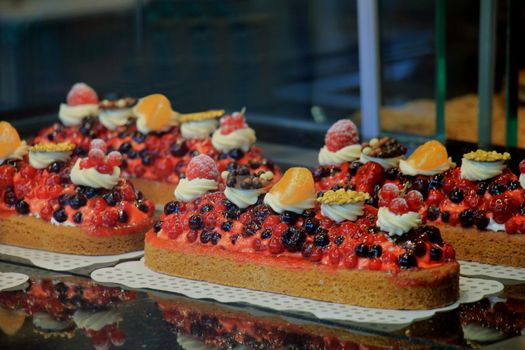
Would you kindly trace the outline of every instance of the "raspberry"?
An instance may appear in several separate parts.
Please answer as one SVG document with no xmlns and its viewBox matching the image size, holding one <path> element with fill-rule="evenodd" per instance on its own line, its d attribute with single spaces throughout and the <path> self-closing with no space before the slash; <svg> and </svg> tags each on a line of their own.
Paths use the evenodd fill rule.
<svg viewBox="0 0 525 350">
<path fill-rule="evenodd" d="M 329 129 L 326 134 L 325 139 L 325 143 L 329 151 L 335 152 L 346 146 L 355 144 L 359 143 L 359 138 L 357 128 L 354 123 L 350 120 L 346 119 L 342 119 L 333 124 Z"/>
<path fill-rule="evenodd" d="M 91 87 L 84 83 L 75 83 L 67 95 L 67 104 L 71 106 L 87 104 L 98 104 L 98 97 L 95 91 Z"/>
<path fill-rule="evenodd" d="M 107 152 L 107 146 L 103 140 L 101 139 L 93 139 L 90 143 L 89 148 L 90 150 L 97 149 L 101 150 L 104 154 Z"/>
<path fill-rule="evenodd" d="M 120 166 L 122 159 L 123 158 L 121 153 L 117 151 L 113 151 L 109 153 L 107 157 L 107 163 L 111 166 Z"/>
<path fill-rule="evenodd" d="M 186 176 L 188 180 L 192 180 L 197 178 L 206 179 L 217 180 L 219 175 L 217 167 L 215 163 L 212 158 L 206 155 L 202 154 L 191 159 L 187 167 L 186 172 Z"/>
<path fill-rule="evenodd" d="M 523 160 L 519 163 L 519 170 L 521 174 L 525 173 L 525 159 Z"/>
<path fill-rule="evenodd" d="M 379 205 L 382 206 L 388 206 L 390 202 L 394 199 L 398 197 L 400 192 L 398 186 L 393 183 L 387 183 L 381 188 L 378 195 L 379 195 Z"/>
<path fill-rule="evenodd" d="M 94 148 L 89 151 L 88 156 L 89 161 L 91 164 L 98 165 L 104 164 L 105 157 L 105 153 L 101 150 L 97 148 Z"/>
<path fill-rule="evenodd" d="M 409 208 L 405 199 L 401 198 L 395 198 L 395 199 L 391 201 L 388 207 L 388 208 L 391 212 L 395 214 L 400 215 L 407 213 L 409 210 Z"/>
<path fill-rule="evenodd" d="M 239 129 L 246 128 L 247 126 L 244 115 L 240 113 L 236 112 L 231 115 L 228 115 L 223 117 L 220 122 L 221 128 L 221 134 L 225 135 L 229 134 L 234 131 Z"/>
<path fill-rule="evenodd" d="M 444 199 L 445 198 L 442 192 L 438 190 L 434 189 L 431 189 L 429 192 L 427 199 L 427 202 L 428 206 L 434 205 L 438 206 Z"/>
<path fill-rule="evenodd" d="M 494 220 L 500 224 L 504 223 L 520 210 L 520 205 L 518 201 L 512 197 L 505 194 L 501 194 L 491 198 L 489 208 L 492 211 Z"/>
<path fill-rule="evenodd" d="M 424 202 L 423 196 L 420 192 L 415 190 L 411 190 L 406 194 L 405 199 L 407 204 L 410 211 L 418 212 L 421 208 Z"/>
</svg>

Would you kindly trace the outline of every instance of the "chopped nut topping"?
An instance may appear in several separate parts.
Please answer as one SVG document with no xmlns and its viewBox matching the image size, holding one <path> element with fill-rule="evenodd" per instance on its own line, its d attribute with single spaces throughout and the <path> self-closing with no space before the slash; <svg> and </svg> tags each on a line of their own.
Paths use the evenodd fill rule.
<svg viewBox="0 0 525 350">
<path fill-rule="evenodd" d="M 226 181 L 226 185 L 231 188 L 245 189 L 248 190 L 260 189 L 266 187 L 270 183 L 274 176 L 271 171 L 262 172 L 258 172 L 257 174 L 250 173 L 249 168 L 245 165 L 241 165 L 236 169 L 230 172 L 224 171 L 221 175 Z"/>
<path fill-rule="evenodd" d="M 400 144 L 396 139 L 388 137 L 384 137 L 379 139 L 375 138 L 371 139 L 368 143 L 363 144 L 363 148 L 362 152 L 366 155 L 371 157 L 382 158 L 389 158 L 398 157 L 404 155 L 407 151 L 406 147 Z"/>
<path fill-rule="evenodd" d="M 335 191 L 331 190 L 325 192 L 320 196 L 316 200 L 322 204 L 335 205 L 353 204 L 354 203 L 363 202 L 370 198 L 369 194 L 365 192 L 358 192 L 351 190 L 339 189 Z"/>
<path fill-rule="evenodd" d="M 478 150 L 464 154 L 463 158 L 470 160 L 481 162 L 486 162 L 505 161 L 510 159 L 510 154 L 507 152 L 501 153 L 494 151 L 487 151 L 479 149 Z"/>
<path fill-rule="evenodd" d="M 66 142 L 56 143 L 40 143 L 36 144 L 33 146 L 29 147 L 29 151 L 34 152 L 69 152 L 74 150 L 76 146 L 72 143 L 67 141 Z"/>
<path fill-rule="evenodd" d="M 180 114 L 179 117 L 179 121 L 181 122 L 198 121 L 212 119 L 221 117 L 225 112 L 224 110 L 211 110 L 207 111 L 201 112 L 186 114 Z"/>
<path fill-rule="evenodd" d="M 100 108 L 105 109 L 130 108 L 136 104 L 137 103 L 137 99 L 132 97 L 126 97 L 115 100 L 110 100 L 106 99 L 102 100 L 99 104 Z"/>
</svg>

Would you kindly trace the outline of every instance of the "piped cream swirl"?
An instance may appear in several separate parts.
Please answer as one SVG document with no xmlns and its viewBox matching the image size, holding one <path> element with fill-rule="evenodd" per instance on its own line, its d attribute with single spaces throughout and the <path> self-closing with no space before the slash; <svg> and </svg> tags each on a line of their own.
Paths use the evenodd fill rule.
<svg viewBox="0 0 525 350">
<path fill-rule="evenodd" d="M 387 232 L 391 236 L 400 236 L 409 231 L 409 230 L 418 226 L 421 224 L 421 217 L 419 213 L 415 212 L 408 212 L 404 214 L 398 215 L 392 212 L 386 207 L 380 207 L 378 211 L 377 226 L 383 231 Z"/>
<path fill-rule="evenodd" d="M 346 220 L 355 221 L 359 216 L 363 215 L 364 202 L 359 202 L 357 203 L 352 203 L 339 205 L 325 204 L 321 204 L 321 214 L 326 217 L 330 218 L 333 222 L 339 223 Z"/>
<path fill-rule="evenodd" d="M 0 159 L 0 164 L 9 159 L 19 160 L 23 158 L 28 152 L 28 147 L 26 142 L 25 141 L 21 141 L 20 145 L 9 155 Z"/>
<path fill-rule="evenodd" d="M 101 188 L 110 189 L 114 187 L 118 183 L 120 175 L 120 167 L 113 167 L 113 174 L 103 174 L 98 172 L 96 168 L 92 168 L 80 169 L 80 159 L 77 160 L 72 170 L 70 175 L 72 183 L 76 185 L 80 185 L 87 186 L 94 188 Z"/>
<path fill-rule="evenodd" d="M 51 164 L 55 162 L 65 162 L 69 159 L 71 155 L 71 151 L 63 152 L 37 152 L 29 151 L 29 162 L 32 167 L 38 169 L 43 169 L 47 167 Z"/>
<path fill-rule="evenodd" d="M 242 209 L 247 207 L 256 203 L 260 194 L 264 193 L 266 191 L 263 189 L 240 189 L 236 188 L 226 187 L 224 191 L 226 198 L 232 202 L 238 207 Z"/>
<path fill-rule="evenodd" d="M 236 130 L 226 135 L 221 133 L 221 129 L 217 129 L 213 134 L 212 139 L 212 144 L 214 148 L 222 152 L 228 152 L 234 149 L 239 148 L 245 152 L 249 150 L 251 146 L 255 143 L 256 139 L 255 131 L 248 127 Z"/>
<path fill-rule="evenodd" d="M 117 128 L 126 124 L 130 118 L 134 117 L 133 110 L 132 108 L 118 108 L 114 109 L 101 109 L 99 115 L 99 120 L 107 129 L 114 130 Z"/>
<path fill-rule="evenodd" d="M 367 155 L 363 153 L 361 153 L 360 160 L 361 163 L 365 164 L 369 162 L 374 162 L 380 165 L 386 170 L 397 167 L 400 161 L 403 157 L 404 156 L 402 156 L 387 158 L 372 157 Z"/>
<path fill-rule="evenodd" d="M 114 309 L 103 311 L 94 311 L 78 310 L 74 313 L 72 318 L 77 327 L 81 329 L 87 329 L 96 331 L 100 330 L 106 326 L 114 324 L 119 322 L 123 320 L 122 316 Z"/>
<path fill-rule="evenodd" d="M 525 174 L 520 174 L 519 179 L 520 184 L 523 189 L 525 189 Z"/>
<path fill-rule="evenodd" d="M 422 170 L 414 167 L 406 160 L 399 160 L 399 167 L 402 173 L 409 176 L 423 175 L 430 176 L 442 173 L 448 170 L 455 165 L 454 161 L 453 163 L 450 157 L 446 162 L 432 169 L 426 170 Z"/>
<path fill-rule="evenodd" d="M 359 159 L 361 152 L 361 148 L 362 148 L 360 144 L 354 144 L 342 148 L 336 152 L 332 152 L 328 150 L 326 146 L 322 147 L 320 150 L 318 157 L 319 164 L 323 166 L 328 165 L 339 165 L 345 162 L 348 162 Z"/>
<path fill-rule="evenodd" d="M 501 174 L 506 167 L 506 165 L 503 161 L 483 162 L 471 160 L 463 158 L 461 168 L 461 178 L 471 181 L 481 181 L 485 180 L 490 179 Z"/>
<path fill-rule="evenodd" d="M 99 104 L 88 104 L 72 106 L 62 103 L 59 110 L 59 118 L 65 126 L 80 125 L 83 119 L 90 116 L 94 116 L 98 115 L 99 111 Z"/>
<path fill-rule="evenodd" d="M 191 121 L 181 123 L 180 128 L 182 136 L 187 139 L 194 138 L 200 138 L 209 137 L 217 128 L 219 124 L 217 119 L 205 119 L 207 120 Z"/>
<path fill-rule="evenodd" d="M 209 191 L 216 190 L 218 187 L 218 182 L 214 180 L 210 179 L 204 179 L 198 178 L 191 180 L 185 178 L 180 180 L 174 192 L 175 197 L 179 200 L 183 202 L 188 202 L 197 198 Z"/>
<path fill-rule="evenodd" d="M 280 213 L 287 211 L 291 211 L 299 214 L 303 212 L 304 210 L 312 208 L 315 206 L 315 197 L 311 197 L 306 199 L 301 202 L 292 204 L 285 204 L 280 201 L 276 196 L 269 192 L 265 195 L 264 199 L 264 203 L 272 208 L 275 212 Z"/>
</svg>

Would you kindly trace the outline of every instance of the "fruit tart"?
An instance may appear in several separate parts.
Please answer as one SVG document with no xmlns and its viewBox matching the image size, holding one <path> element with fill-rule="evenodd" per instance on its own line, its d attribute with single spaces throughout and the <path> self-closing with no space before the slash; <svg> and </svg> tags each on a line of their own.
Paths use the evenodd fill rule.
<svg viewBox="0 0 525 350">
<path fill-rule="evenodd" d="M 108 255 L 140 250 L 143 246 L 144 234 L 152 224 L 154 212 L 154 203 L 143 198 L 141 192 L 136 192 L 130 182 L 120 177 L 120 164 L 122 157 L 119 152 L 112 151 L 106 157 L 106 146 L 102 140 L 96 139 L 91 142 L 88 158 L 80 158 L 73 162 L 68 159 L 75 147 L 72 143 L 46 144 L 37 144 L 29 148 L 29 155 L 22 160 L 14 162 L 8 160 L 0 166 L 0 194 L 3 200 L 0 206 L 1 216 L 0 243 L 64 253 L 91 255 Z"/>
<path fill-rule="evenodd" d="M 400 214 L 386 212 L 387 217 L 377 216 L 378 210 L 364 203 L 370 194 L 341 189 L 337 191 L 327 191 L 317 196 L 312 173 L 306 168 L 290 168 L 276 184 L 271 186 L 271 174 L 240 173 L 234 170 L 226 174 L 226 189 L 218 190 L 218 171 L 210 160 L 194 159 L 188 166 L 189 181 L 176 190 L 176 200 L 166 204 L 160 220 L 147 235 L 145 247 L 145 264 L 155 271 L 191 279 L 321 300 L 362 306 L 398 309 L 420 309 L 437 307 L 453 303 L 458 297 L 458 265 L 454 258 L 454 250 L 442 241 L 438 228 L 420 225 L 421 220 L 418 213 Z"/>
</svg>

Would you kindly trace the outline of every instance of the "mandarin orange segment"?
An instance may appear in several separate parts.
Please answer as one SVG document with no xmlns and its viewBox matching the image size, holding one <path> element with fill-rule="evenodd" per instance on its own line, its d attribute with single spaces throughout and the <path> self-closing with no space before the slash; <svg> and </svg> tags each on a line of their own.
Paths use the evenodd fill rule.
<svg viewBox="0 0 525 350">
<path fill-rule="evenodd" d="M 15 128 L 9 123 L 1 120 L 0 125 L 0 158 L 4 158 L 12 154 L 21 144 L 21 140 L 19 135 Z"/>
<path fill-rule="evenodd" d="M 135 113 L 145 118 L 147 128 L 154 131 L 159 131 L 165 128 L 170 124 L 173 114 L 170 101 L 162 94 L 152 94 L 141 99 L 135 108 Z"/>
<path fill-rule="evenodd" d="M 6 334 L 11 336 L 16 334 L 22 327 L 26 317 L 24 313 L 20 311 L 0 309 L 0 329 Z"/>
<path fill-rule="evenodd" d="M 291 205 L 302 202 L 316 195 L 314 181 L 311 171 L 305 168 L 295 167 L 287 170 L 280 180 L 274 185 L 270 191 L 271 194 L 275 196 L 284 204 Z"/>
<path fill-rule="evenodd" d="M 429 170 L 434 169 L 448 162 L 448 154 L 446 148 L 439 142 L 435 140 L 432 140 L 427 142 L 419 147 L 411 154 L 407 160 L 411 165 L 418 169 L 423 170 Z"/>
</svg>

